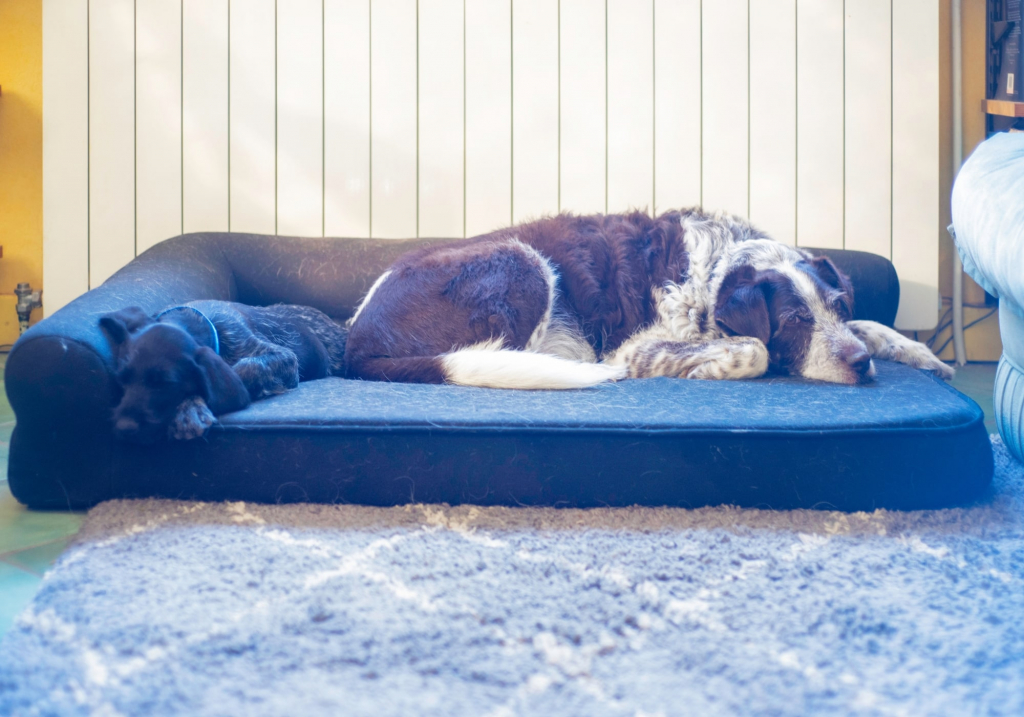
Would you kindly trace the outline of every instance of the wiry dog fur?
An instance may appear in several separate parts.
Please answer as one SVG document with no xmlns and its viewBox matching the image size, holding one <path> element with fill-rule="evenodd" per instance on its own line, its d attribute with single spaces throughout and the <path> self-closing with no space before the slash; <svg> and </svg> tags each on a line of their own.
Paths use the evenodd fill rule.
<svg viewBox="0 0 1024 717">
<path fill-rule="evenodd" d="M 870 381 L 874 374 L 872 356 L 900 361 L 950 378 L 952 370 L 933 356 L 927 348 L 878 323 L 853 320 L 853 290 L 850 282 L 829 259 L 775 242 L 741 218 L 693 209 L 651 217 L 643 213 L 585 216 L 559 215 L 468 240 L 426 247 L 404 255 L 375 283 L 353 317 L 346 357 L 348 375 L 377 380 L 453 383 L 503 388 L 574 388 L 625 377 L 663 376 L 722 379 L 759 377 L 769 371 L 846 384 Z"/>
<path fill-rule="evenodd" d="M 148 444 L 165 435 L 181 440 L 202 436 L 219 415 L 246 408 L 250 402 L 294 388 L 300 382 L 342 373 L 347 330 L 321 312 L 306 306 L 278 305 L 259 307 L 220 301 L 197 301 L 184 306 L 194 308 L 210 319 L 218 334 L 220 355 L 213 350 L 214 342 L 210 325 L 196 312 L 182 307 L 152 317 L 136 306 L 103 316 L 99 322 L 115 347 L 123 396 L 114 411 L 114 428 L 117 438 Z"/>
</svg>

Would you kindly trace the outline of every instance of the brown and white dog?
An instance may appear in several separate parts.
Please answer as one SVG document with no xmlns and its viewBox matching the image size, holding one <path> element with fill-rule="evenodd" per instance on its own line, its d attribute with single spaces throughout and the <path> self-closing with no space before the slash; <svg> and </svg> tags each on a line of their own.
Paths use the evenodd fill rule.
<svg viewBox="0 0 1024 717">
<path fill-rule="evenodd" d="M 870 381 L 875 373 L 872 357 L 894 360 L 950 378 L 954 372 L 922 345 L 879 323 L 853 320 L 853 291 L 849 280 L 830 260 L 774 241 L 741 218 L 694 209 L 667 212 L 655 218 L 639 212 L 618 215 L 554 216 L 471 239 L 427 246 L 402 255 L 374 284 L 352 318 L 345 358 L 347 374 L 353 378 L 505 388 L 552 389 L 579 388 L 617 379 L 661 376 L 714 379 L 753 378 L 772 372 L 850 385 Z"/>
</svg>

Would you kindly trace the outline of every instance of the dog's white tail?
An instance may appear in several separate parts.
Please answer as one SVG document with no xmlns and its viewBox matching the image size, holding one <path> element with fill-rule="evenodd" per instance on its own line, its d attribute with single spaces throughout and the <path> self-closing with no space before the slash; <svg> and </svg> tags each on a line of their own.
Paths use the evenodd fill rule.
<svg viewBox="0 0 1024 717">
<path fill-rule="evenodd" d="M 624 378 L 626 374 L 625 367 L 574 361 L 547 354 L 501 349 L 499 342 L 491 342 L 457 350 L 440 357 L 445 380 L 450 383 L 469 386 L 511 389 L 574 389 L 587 387 Z"/>
</svg>

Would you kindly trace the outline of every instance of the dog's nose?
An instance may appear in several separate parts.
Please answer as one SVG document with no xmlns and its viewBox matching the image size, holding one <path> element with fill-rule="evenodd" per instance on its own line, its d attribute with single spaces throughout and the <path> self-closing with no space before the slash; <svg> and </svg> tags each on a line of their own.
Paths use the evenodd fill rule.
<svg viewBox="0 0 1024 717">
<path fill-rule="evenodd" d="M 867 375 L 871 367 L 871 358 L 870 354 L 862 350 L 856 350 L 844 356 L 844 359 L 849 366 L 861 376 Z"/>
</svg>

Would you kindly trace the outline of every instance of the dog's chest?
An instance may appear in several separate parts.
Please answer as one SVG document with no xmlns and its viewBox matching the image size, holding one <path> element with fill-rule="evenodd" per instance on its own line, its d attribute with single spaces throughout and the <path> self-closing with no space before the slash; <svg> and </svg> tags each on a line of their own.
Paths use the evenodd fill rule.
<svg viewBox="0 0 1024 717">
<path fill-rule="evenodd" d="M 702 237 L 690 233 L 686 238 L 686 247 L 689 259 L 687 273 L 679 282 L 669 282 L 662 286 L 651 287 L 657 310 L 656 325 L 663 331 L 666 339 L 683 342 L 698 342 L 721 338 L 724 334 L 717 326 L 714 313 L 718 292 L 728 265 L 727 247 L 719 243 L 702 241 Z"/>
</svg>

